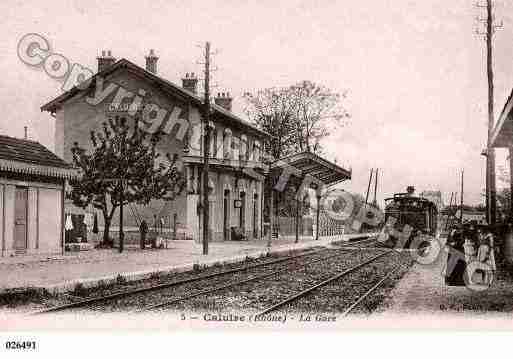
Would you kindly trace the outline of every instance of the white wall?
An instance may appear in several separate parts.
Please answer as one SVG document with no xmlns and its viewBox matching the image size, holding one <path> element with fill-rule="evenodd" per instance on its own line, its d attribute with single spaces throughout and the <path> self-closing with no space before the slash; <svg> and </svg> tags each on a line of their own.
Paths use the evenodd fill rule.
<svg viewBox="0 0 513 359">
<path fill-rule="evenodd" d="M 46 184 L 34 182 L 18 181 L 0 179 L 0 202 L 0 243 L 1 255 L 7 257 L 15 254 L 14 247 L 14 225 L 15 191 L 17 185 L 28 188 L 27 227 L 27 255 L 36 254 L 58 254 L 62 253 L 61 237 L 61 211 L 62 207 L 61 196 L 61 190 L 58 185 Z"/>
<path fill-rule="evenodd" d="M 59 253 L 61 250 L 61 190 L 41 188 L 39 190 L 39 253 Z"/>
<path fill-rule="evenodd" d="M 4 229 L 3 227 L 5 249 L 4 254 L 8 255 L 14 252 L 14 213 L 15 191 L 15 185 L 4 185 L 4 212 L 3 210 L 4 217 Z"/>
</svg>

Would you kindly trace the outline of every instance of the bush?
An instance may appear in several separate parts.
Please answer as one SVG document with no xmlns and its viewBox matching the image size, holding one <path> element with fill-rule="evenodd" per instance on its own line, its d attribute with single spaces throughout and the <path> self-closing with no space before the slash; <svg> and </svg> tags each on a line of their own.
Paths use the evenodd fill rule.
<svg viewBox="0 0 513 359">
<path fill-rule="evenodd" d="M 0 293 L 0 306 L 14 307 L 18 305 L 22 305 L 28 303 L 39 303 L 43 302 L 45 298 L 49 297 L 49 293 L 44 289 L 34 288 L 31 287 L 27 288 L 20 288 L 8 289 Z"/>
</svg>

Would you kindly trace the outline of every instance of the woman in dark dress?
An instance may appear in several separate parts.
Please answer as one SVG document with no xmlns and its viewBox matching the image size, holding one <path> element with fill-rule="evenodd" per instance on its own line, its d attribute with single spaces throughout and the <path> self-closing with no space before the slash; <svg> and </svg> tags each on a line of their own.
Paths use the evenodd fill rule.
<svg viewBox="0 0 513 359">
<path fill-rule="evenodd" d="M 445 284 L 451 286 L 464 286 L 465 284 L 464 276 L 466 268 L 466 264 L 464 254 L 465 233 L 463 226 L 459 225 L 456 229 L 452 230 L 447 239 L 447 244 L 449 247 L 449 251 L 447 259 L 445 278 Z M 456 264 L 452 263 L 455 259 L 457 260 Z"/>
</svg>

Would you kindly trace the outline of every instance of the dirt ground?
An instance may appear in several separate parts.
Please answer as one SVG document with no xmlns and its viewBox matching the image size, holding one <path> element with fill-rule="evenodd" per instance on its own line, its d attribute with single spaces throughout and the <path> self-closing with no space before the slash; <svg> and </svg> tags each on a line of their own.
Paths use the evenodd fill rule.
<svg viewBox="0 0 513 359">
<path fill-rule="evenodd" d="M 443 251 L 435 262 L 429 265 L 416 263 L 409 271 L 397 284 L 378 312 L 395 315 L 410 314 L 442 314 L 468 313 L 475 314 L 486 312 L 506 313 L 513 314 L 513 270 L 499 266 L 494 276 L 494 280 L 489 288 L 481 291 L 472 290 L 464 286 L 449 286 L 445 284 L 443 271 L 447 258 L 447 253 Z"/>
<path fill-rule="evenodd" d="M 170 241 L 167 249 L 128 249 L 122 253 L 118 253 L 117 249 L 92 250 L 84 252 L 67 253 L 62 256 L 56 256 L 48 258 L 17 257 L 0 259 L 0 291 L 10 288 L 35 287 L 42 287 L 52 290 L 63 287 L 70 287 L 77 282 L 89 283 L 103 279 L 115 278 L 118 274 L 129 277 L 138 275 L 142 273 L 149 273 L 183 267 L 192 266 L 196 264 L 211 264 L 217 261 L 223 261 L 257 255 L 268 250 L 266 240 L 214 242 L 209 244 L 209 256 L 202 255 L 202 245 L 189 240 Z M 272 242 L 272 250 L 283 250 L 328 244 L 332 241 L 342 240 L 342 237 L 331 236 L 316 241 L 309 237 L 301 238 L 296 245 L 293 237 L 276 240 Z M 344 239 L 348 239 L 353 235 L 346 235 Z"/>
</svg>

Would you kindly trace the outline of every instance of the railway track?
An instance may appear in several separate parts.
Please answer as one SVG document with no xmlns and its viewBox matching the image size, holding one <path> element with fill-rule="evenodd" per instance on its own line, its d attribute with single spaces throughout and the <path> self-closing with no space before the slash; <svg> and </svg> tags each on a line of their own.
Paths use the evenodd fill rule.
<svg viewBox="0 0 513 359">
<path fill-rule="evenodd" d="M 371 236 L 363 239 L 357 240 L 359 241 L 339 242 L 335 242 L 331 244 L 334 247 L 355 248 L 363 248 L 372 247 L 372 246 L 377 244 L 379 248 L 385 248 L 381 243 L 377 241 L 377 236 Z M 359 246 L 354 246 L 357 245 Z"/>
<path fill-rule="evenodd" d="M 363 262 L 349 268 L 340 273 L 334 275 L 329 278 L 310 287 L 298 293 L 294 294 L 283 300 L 278 303 L 266 308 L 258 313 L 256 316 L 260 316 L 277 310 L 312 293 L 320 288 L 338 280 L 359 269 L 383 257 L 394 253 L 392 249 L 383 253 L 377 255 Z"/>
<path fill-rule="evenodd" d="M 347 316 L 349 314 L 356 308 L 366 299 L 373 293 L 383 285 L 386 281 L 388 279 L 400 268 L 400 265 L 397 265 L 384 276 L 375 284 L 363 294 L 358 297 L 353 303 L 344 310 L 340 316 L 343 317 Z"/>
<path fill-rule="evenodd" d="M 286 267 L 266 273 L 253 276 L 232 282 L 192 293 L 190 293 L 180 297 L 176 297 L 170 300 L 148 306 L 138 311 L 143 312 L 163 308 L 201 296 L 211 294 L 226 289 L 232 288 L 278 275 L 284 273 L 291 272 L 297 268 L 292 268 L 289 266 L 284 266 Z M 336 254 L 316 259 L 298 265 L 297 267 L 304 267 L 331 259 L 343 256 L 346 253 L 338 253 Z"/>
<path fill-rule="evenodd" d="M 88 308 L 94 308 L 101 309 L 107 306 L 106 303 L 134 296 L 144 295 L 178 287 L 193 283 L 215 279 L 223 280 L 222 277 L 227 275 L 236 274 L 268 266 L 284 264 L 285 268 L 278 269 L 262 275 L 259 277 L 270 276 L 289 270 L 291 266 L 286 266 L 287 262 L 293 262 L 304 257 L 320 255 L 322 256 L 319 258 L 301 265 L 306 265 L 315 262 L 329 259 L 340 255 L 340 253 L 323 257 L 322 254 L 331 250 L 327 248 L 312 251 L 264 262 L 221 271 L 168 282 L 134 289 L 115 292 L 104 296 L 98 296 L 89 298 L 44 309 L 31 314 L 35 315 L 49 313 L 61 312 L 73 309 Z M 243 280 L 243 281 L 248 282 L 259 279 L 254 276 Z M 349 250 L 348 246 L 340 246 L 340 252 Z M 161 306 L 155 305 L 145 307 L 145 310 L 156 308 Z M 362 242 L 369 243 L 369 238 L 365 238 Z M 219 285 L 214 291 L 222 289 Z M 350 244 L 353 245 L 360 242 L 354 242 Z M 207 294 L 207 290 L 201 294 Z M 194 296 L 202 295 L 197 293 Z"/>
<path fill-rule="evenodd" d="M 339 313 L 338 317 L 344 317 L 366 303 L 366 311 L 370 310 L 380 303 L 382 293 L 373 296 L 382 287 L 389 282 L 397 272 L 409 267 L 412 258 L 391 250 L 398 255 L 393 259 L 394 264 L 390 265 L 388 259 L 383 263 L 382 257 L 377 256 L 353 267 L 299 293 L 291 296 L 279 303 L 263 310 L 256 315 L 265 314 L 280 309 L 284 311 L 310 313 L 308 312 Z"/>
<path fill-rule="evenodd" d="M 246 310 L 250 307 L 259 306 L 269 300 L 273 301 L 282 297 L 284 291 L 291 291 L 288 287 L 301 287 L 309 283 L 318 283 L 320 279 L 326 277 L 325 273 L 335 267 L 347 267 L 347 262 L 357 261 L 361 257 L 366 258 L 365 264 L 360 262 L 359 267 L 364 265 L 393 252 L 388 249 L 386 251 L 368 260 L 369 253 L 365 251 L 359 251 L 354 254 L 347 256 L 347 252 L 309 262 L 299 266 L 304 272 L 293 270 L 289 267 L 239 280 L 186 294 L 182 296 L 175 296 L 171 299 L 145 307 L 141 311 L 146 311 L 158 309 L 179 309 L 210 307 L 209 302 L 222 304 L 213 306 L 221 307 L 224 311 L 229 302 L 231 307 L 238 302 L 238 308 L 232 310 Z M 329 258 L 336 258 L 330 263 Z M 298 292 L 293 288 L 292 292 Z M 260 304 L 263 298 L 265 302 Z M 376 249 L 383 250 L 381 247 Z"/>
</svg>

